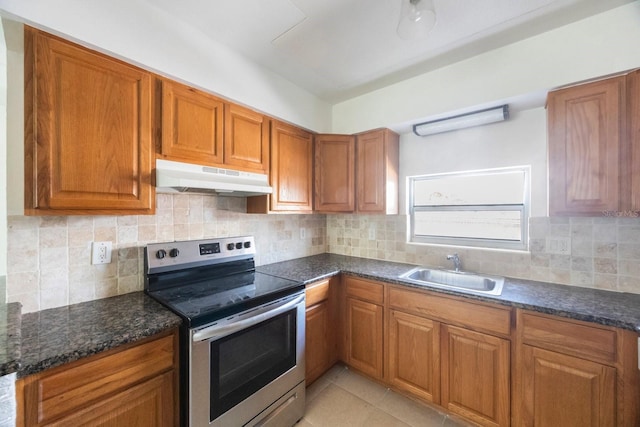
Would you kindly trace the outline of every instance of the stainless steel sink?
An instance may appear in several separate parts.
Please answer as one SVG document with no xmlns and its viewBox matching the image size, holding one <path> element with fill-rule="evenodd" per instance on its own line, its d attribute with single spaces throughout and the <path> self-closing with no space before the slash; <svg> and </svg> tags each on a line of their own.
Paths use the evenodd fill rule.
<svg viewBox="0 0 640 427">
<path fill-rule="evenodd" d="M 468 272 L 459 272 L 448 270 L 440 270 L 421 267 L 417 267 L 401 275 L 400 278 L 419 285 L 429 286 L 448 289 L 452 289 L 491 295 L 501 295 L 504 282 L 504 277 L 482 275 Z"/>
</svg>

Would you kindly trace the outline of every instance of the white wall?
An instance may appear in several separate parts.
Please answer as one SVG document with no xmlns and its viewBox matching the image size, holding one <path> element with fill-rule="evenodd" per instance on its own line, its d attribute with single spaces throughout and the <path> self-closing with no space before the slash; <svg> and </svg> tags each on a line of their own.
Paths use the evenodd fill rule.
<svg viewBox="0 0 640 427">
<path fill-rule="evenodd" d="M 400 153 L 400 183 L 405 189 L 400 191 L 401 206 L 406 211 L 406 176 L 524 165 L 531 165 L 531 216 L 547 216 L 546 154 L 546 112 L 544 108 L 537 108 L 513 114 L 508 121 L 494 124 L 424 137 L 408 134 L 401 136 Z"/>
<path fill-rule="evenodd" d="M 329 131 L 331 110 L 328 104 L 306 91 L 266 69 L 255 64 L 223 45 L 207 37 L 201 32 L 188 27 L 174 17 L 154 7 L 152 2 L 141 0 L 112 0 L 100 2 L 77 0 L 0 0 L 0 14 L 72 40 L 145 68 L 218 94 L 229 99 L 315 131 Z"/>
<path fill-rule="evenodd" d="M 496 101 L 540 92 L 562 85 L 640 66 L 640 50 L 637 45 L 640 38 L 640 0 L 534 37 L 518 42 L 349 100 L 333 106 L 333 131 L 339 133 L 352 133 L 379 127 L 393 127 L 406 122 Z"/>
<path fill-rule="evenodd" d="M 7 59 L 7 52 L 2 23 L 0 20 L 0 165 L 7 165 L 7 159 L 7 73 L 6 69 Z M 6 263 L 7 231 L 7 167 L 2 167 L 0 171 L 0 276 L 6 276 L 7 267 Z M 0 302 L 4 302 L 4 295 L 0 295 Z"/>
<path fill-rule="evenodd" d="M 6 46 L 6 71 L 3 66 L 3 72 L 6 73 L 8 85 L 7 90 L 7 110 L 6 133 L 7 137 L 6 158 L 1 164 L 6 166 L 7 182 L 11 184 L 7 189 L 7 215 L 22 215 L 24 208 L 24 41 L 23 26 L 15 21 L 2 19 L 3 30 Z"/>
</svg>

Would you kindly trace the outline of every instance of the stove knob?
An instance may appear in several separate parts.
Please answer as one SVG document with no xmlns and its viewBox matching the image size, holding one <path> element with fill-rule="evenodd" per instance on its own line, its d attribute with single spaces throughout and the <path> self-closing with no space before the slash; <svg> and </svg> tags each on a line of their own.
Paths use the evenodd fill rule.
<svg viewBox="0 0 640 427">
<path fill-rule="evenodd" d="M 235 248 L 235 244 L 233 243 L 228 243 L 227 245 L 227 249 L 230 250 L 234 250 Z"/>
<path fill-rule="evenodd" d="M 245 243 L 244 241 L 244 248 L 249 248 L 251 247 L 251 243 L 250 241 L 246 241 Z"/>
<path fill-rule="evenodd" d="M 178 256 L 180 252 L 179 251 L 177 248 L 172 248 L 169 253 L 170 257 L 174 258 Z"/>
<path fill-rule="evenodd" d="M 165 250 L 163 249 L 161 249 L 156 252 L 156 257 L 157 259 L 161 259 L 165 258 L 166 254 L 167 254 Z"/>
<path fill-rule="evenodd" d="M 238 244 L 237 242 L 235 246 L 236 248 L 237 249 L 241 249 L 242 247 L 242 242 L 238 242 Z"/>
</svg>

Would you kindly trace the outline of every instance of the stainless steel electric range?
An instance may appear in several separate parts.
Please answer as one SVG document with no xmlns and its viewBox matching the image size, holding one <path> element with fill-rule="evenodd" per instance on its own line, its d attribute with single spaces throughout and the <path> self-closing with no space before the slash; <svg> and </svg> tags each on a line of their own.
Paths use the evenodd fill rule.
<svg viewBox="0 0 640 427">
<path fill-rule="evenodd" d="M 188 426 L 292 426 L 303 416 L 305 403 L 304 364 L 305 318 L 304 287 L 301 283 L 260 273 L 255 271 L 255 242 L 253 236 L 149 244 L 145 249 L 145 292 L 184 318 L 180 336 L 181 348 L 181 424 Z"/>
</svg>

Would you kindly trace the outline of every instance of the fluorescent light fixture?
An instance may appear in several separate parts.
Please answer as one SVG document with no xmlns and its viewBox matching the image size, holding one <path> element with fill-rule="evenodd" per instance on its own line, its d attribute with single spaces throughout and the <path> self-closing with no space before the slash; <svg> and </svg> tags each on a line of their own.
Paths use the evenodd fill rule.
<svg viewBox="0 0 640 427">
<path fill-rule="evenodd" d="M 509 116 L 508 105 L 506 105 L 459 115 L 427 122 L 417 124 L 413 126 L 414 133 L 419 136 L 424 136 L 483 125 L 506 120 Z"/>
</svg>

